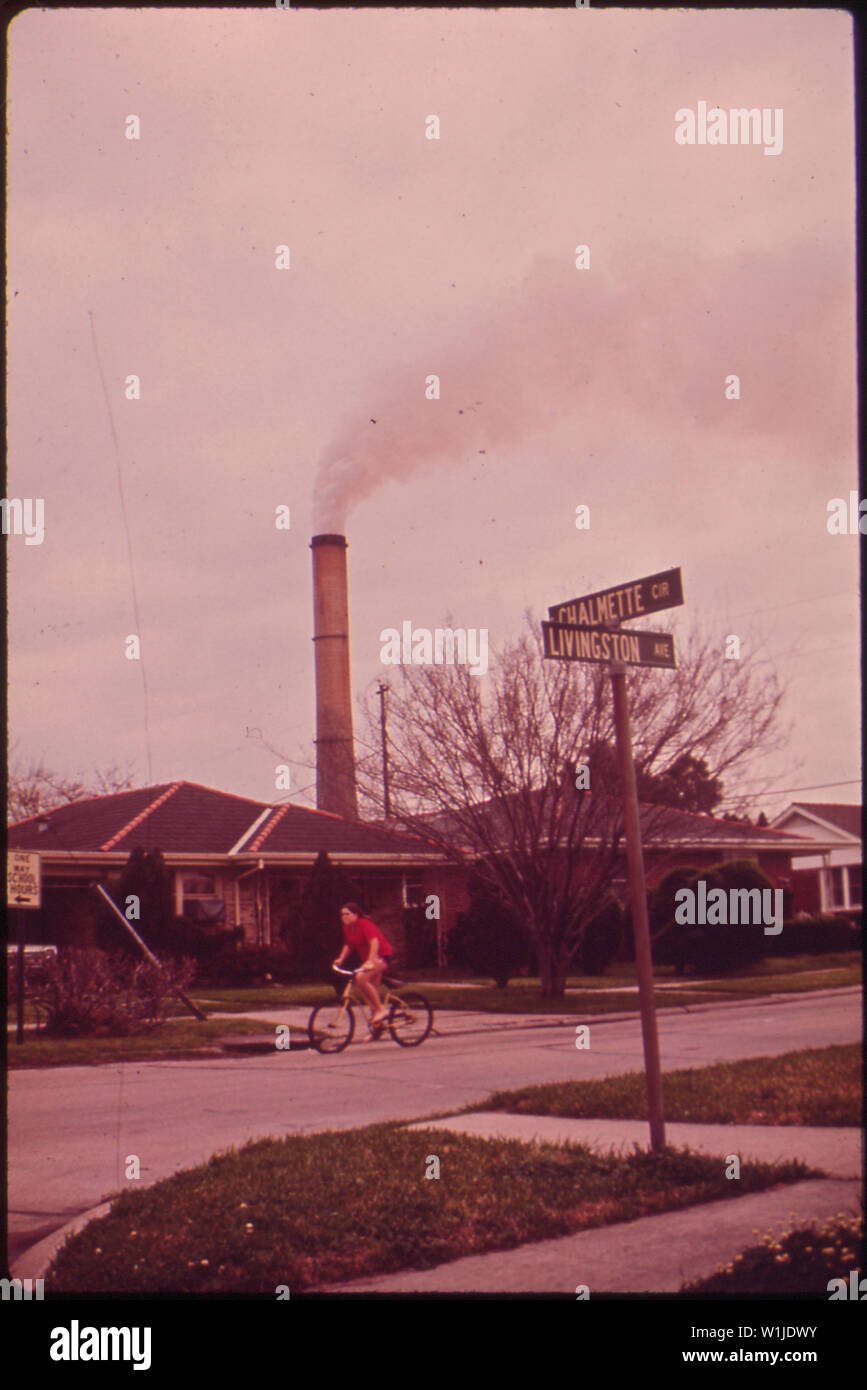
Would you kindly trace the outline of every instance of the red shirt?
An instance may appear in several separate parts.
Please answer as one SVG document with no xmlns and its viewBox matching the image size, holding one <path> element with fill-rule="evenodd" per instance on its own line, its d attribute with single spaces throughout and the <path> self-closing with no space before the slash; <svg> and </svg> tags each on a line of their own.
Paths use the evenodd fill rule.
<svg viewBox="0 0 867 1390">
<path fill-rule="evenodd" d="M 362 959 L 366 960 L 370 950 L 365 948 L 365 943 L 376 939 L 379 944 L 379 955 L 386 960 L 392 953 L 392 947 L 388 940 L 372 921 L 362 916 L 358 916 L 353 924 L 342 924 L 343 933 L 346 944 L 355 949 Z"/>
</svg>

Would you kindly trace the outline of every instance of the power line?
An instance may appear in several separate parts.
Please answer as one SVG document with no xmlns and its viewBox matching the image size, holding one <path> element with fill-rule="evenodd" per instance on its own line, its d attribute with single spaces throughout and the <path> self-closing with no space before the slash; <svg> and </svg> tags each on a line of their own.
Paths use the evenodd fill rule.
<svg viewBox="0 0 867 1390">
<path fill-rule="evenodd" d="M 722 625 L 728 622 L 734 617 L 751 616 L 756 614 L 779 611 L 777 610 L 806 603 L 818 602 L 846 596 L 858 597 L 851 589 L 830 594 L 820 595 L 812 595 L 780 604 L 765 607 L 753 610 L 742 610 L 716 620 L 710 619 Z"/>
<path fill-rule="evenodd" d="M 850 785 L 860 785 L 861 778 L 844 781 L 782 789 L 770 788 L 763 792 L 750 793 L 750 796 L 758 798 L 769 798 L 784 794 L 789 794 L 806 790 L 817 790 Z M 721 798 L 720 805 L 731 801 L 743 799 L 744 794 L 732 795 Z"/>
<path fill-rule="evenodd" d="M 108 414 L 115 455 L 117 479 L 121 510 L 127 546 L 135 626 L 137 635 L 142 633 L 139 612 L 131 537 L 125 503 L 119 447 L 113 414 L 99 354 L 92 311 L 88 310 L 95 356 Z M 149 786 L 153 781 L 150 731 L 149 724 L 149 702 L 144 657 L 140 651 L 139 656 L 143 687 L 144 707 L 144 724 Z"/>
</svg>

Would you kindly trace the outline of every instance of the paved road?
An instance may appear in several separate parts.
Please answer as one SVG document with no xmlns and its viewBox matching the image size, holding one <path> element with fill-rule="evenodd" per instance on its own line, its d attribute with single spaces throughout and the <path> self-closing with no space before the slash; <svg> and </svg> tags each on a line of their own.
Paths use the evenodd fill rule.
<svg viewBox="0 0 867 1390">
<path fill-rule="evenodd" d="M 126 1184 L 124 1166 L 127 1155 L 138 1155 L 144 1185 L 254 1138 L 452 1112 L 497 1090 L 545 1081 L 599 1077 L 643 1066 L 639 1019 L 615 1022 L 590 1021 L 590 1049 L 576 1050 L 574 1024 L 556 1028 L 515 1029 L 432 1038 L 418 1050 L 400 1049 L 387 1041 L 328 1058 L 304 1050 L 247 1058 L 120 1064 L 11 1072 L 9 1090 L 9 1259 Z M 861 1033 L 861 990 L 853 989 L 817 996 L 793 996 L 780 1003 L 729 1004 L 659 1014 L 663 1068 L 669 1069 L 859 1040 Z"/>
</svg>

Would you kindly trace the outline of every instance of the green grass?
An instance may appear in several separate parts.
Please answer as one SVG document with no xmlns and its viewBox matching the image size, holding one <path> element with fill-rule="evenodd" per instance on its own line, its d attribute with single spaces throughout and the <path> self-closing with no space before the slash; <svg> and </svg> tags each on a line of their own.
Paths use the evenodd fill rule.
<svg viewBox="0 0 867 1390">
<path fill-rule="evenodd" d="M 745 1250 L 729 1266 L 718 1266 L 714 1276 L 682 1285 L 682 1293 L 724 1293 L 813 1294 L 830 1300 L 832 1292 L 848 1302 L 850 1286 L 849 1274 L 852 1269 L 860 1275 L 863 1265 L 863 1217 L 841 1213 L 820 1225 L 795 1228 L 784 1234 L 769 1232 L 760 1243 Z M 844 1279 L 846 1288 L 841 1291 L 839 1285 L 828 1288 L 831 1279 Z"/>
<path fill-rule="evenodd" d="M 762 1057 L 696 1069 L 674 1070 L 663 1074 L 663 1098 L 666 1121 L 675 1122 L 826 1126 L 854 1126 L 862 1123 L 862 1082 L 861 1047 L 860 1043 L 790 1052 L 776 1057 Z M 493 1094 L 487 1101 L 466 1107 L 467 1111 L 489 1111 L 577 1118 L 648 1119 L 645 1073 L 633 1072 L 604 1079 L 548 1084 Z"/>
<path fill-rule="evenodd" d="M 486 981 L 468 980 L 463 988 L 450 988 L 429 979 L 430 971 L 402 971 L 401 979 L 418 984 L 436 1010 L 566 1017 L 638 1012 L 637 993 L 615 988 L 619 984 L 635 984 L 634 966 L 618 966 L 616 974 L 592 978 L 569 976 L 570 992 L 557 999 L 541 999 L 538 978 L 518 977 L 503 991 Z M 7 1053 L 10 1067 L 48 1066 L 219 1055 L 216 1039 L 231 1031 L 262 1032 L 263 1023 L 213 1019 L 203 1023 L 180 1015 L 156 1033 L 131 1039 L 115 1038 L 52 1039 L 26 1032 L 24 1044 L 17 1045 L 12 1032 Z M 757 963 L 750 972 L 707 983 L 696 982 L 676 991 L 659 988 L 655 991 L 656 1008 L 662 1010 L 726 1001 L 737 998 L 858 983 L 861 973 L 857 952 L 825 957 L 803 956 Z M 331 983 L 225 989 L 193 988 L 189 996 L 207 1012 L 233 1013 L 268 1008 L 272 1015 L 282 1007 L 310 1007 L 336 998 Z M 676 979 L 670 967 L 655 972 L 658 987 Z M 455 972 L 443 972 L 458 984 L 462 978 Z M 815 970 L 828 968 L 834 974 L 818 975 Z M 9 1022 L 14 1024 L 14 1011 L 9 1011 Z"/>
<path fill-rule="evenodd" d="M 750 1164 L 737 1185 L 727 1181 L 721 1159 L 672 1149 L 657 1155 L 637 1149 L 629 1156 L 599 1155 L 582 1146 L 534 1145 L 433 1131 L 411 1131 L 391 1123 L 361 1129 L 256 1141 L 135 1193 L 127 1191 L 114 1198 L 110 1214 L 70 1238 L 54 1259 L 45 1280 L 47 1292 L 274 1292 L 282 1284 L 294 1292 L 379 1273 L 431 1267 L 469 1254 L 504 1250 L 590 1228 L 761 1190 L 817 1175 L 800 1163 Z M 440 1179 L 426 1179 L 429 1154 L 440 1159 Z"/>
<path fill-rule="evenodd" d="M 225 1056 L 219 1046 L 220 1038 L 230 1033 L 247 1034 L 266 1031 L 266 1025 L 250 1020 L 221 1019 L 201 1021 L 189 1018 L 183 1020 L 169 1021 L 152 1033 L 129 1037 L 53 1038 L 26 1032 L 20 1046 L 10 1034 L 7 1050 L 7 1063 L 10 1069 L 71 1065 L 92 1065 L 123 1061 L 177 1060 L 190 1057 Z"/>
<path fill-rule="evenodd" d="M 537 1013 L 615 1012 L 637 1009 L 635 966 L 621 963 L 613 965 L 603 977 L 568 976 L 566 995 L 556 999 L 541 999 L 539 977 L 514 977 L 504 991 L 497 988 L 488 977 L 469 977 L 457 971 L 401 971 L 401 978 L 421 988 L 436 1007 L 485 1012 Z M 660 990 L 657 997 L 662 1007 L 701 1002 L 713 1002 L 744 994 L 785 992 L 852 985 L 861 980 L 861 957 L 856 951 L 820 957 L 809 955 L 768 960 L 707 983 L 677 976 L 673 967 L 656 967 L 656 986 L 686 985 L 676 991 Z M 276 985 L 231 989 L 191 988 L 190 996 L 206 1010 L 241 1011 L 280 1004 L 313 1006 L 334 997 L 330 983 L 297 985 Z M 607 994 L 596 1000 L 592 996 L 624 985 L 624 993 Z"/>
<path fill-rule="evenodd" d="M 314 1006 L 336 996 L 331 984 L 308 983 L 295 985 L 275 985 L 228 988 L 214 988 L 193 985 L 187 992 L 190 998 L 207 1012 L 244 1012 L 249 1010 L 283 1005 L 294 1006 Z"/>
<path fill-rule="evenodd" d="M 733 978 L 726 981 L 717 981 L 704 984 L 698 982 L 690 987 L 699 995 L 705 990 L 717 992 L 723 988 L 730 996 L 759 995 L 770 993 L 795 993 L 813 990 L 845 987 L 860 983 L 862 976 L 860 965 L 851 965 L 833 969 L 821 967 L 798 974 L 786 973 L 769 973 L 756 977 Z"/>
</svg>

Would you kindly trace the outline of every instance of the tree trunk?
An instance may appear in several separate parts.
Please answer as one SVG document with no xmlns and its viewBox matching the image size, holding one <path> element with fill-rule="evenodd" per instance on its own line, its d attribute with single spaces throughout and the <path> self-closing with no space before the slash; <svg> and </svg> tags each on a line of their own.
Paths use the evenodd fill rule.
<svg viewBox="0 0 867 1390">
<path fill-rule="evenodd" d="M 565 990 L 566 968 L 559 955 L 552 946 L 540 945 L 538 953 L 541 985 L 541 998 L 562 998 Z"/>
</svg>

